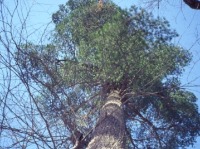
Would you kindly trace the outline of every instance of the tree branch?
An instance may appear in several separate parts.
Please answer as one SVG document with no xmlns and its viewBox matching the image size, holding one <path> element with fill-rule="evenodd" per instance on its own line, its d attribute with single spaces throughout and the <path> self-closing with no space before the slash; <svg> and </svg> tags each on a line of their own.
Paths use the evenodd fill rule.
<svg viewBox="0 0 200 149">
<path fill-rule="evenodd" d="M 185 3 L 193 9 L 200 9 L 200 1 L 198 0 L 183 0 Z"/>
</svg>

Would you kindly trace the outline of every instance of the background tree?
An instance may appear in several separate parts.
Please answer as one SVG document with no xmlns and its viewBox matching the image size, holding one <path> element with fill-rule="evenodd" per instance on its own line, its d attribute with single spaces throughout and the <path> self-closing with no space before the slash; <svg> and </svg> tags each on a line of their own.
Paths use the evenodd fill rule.
<svg viewBox="0 0 200 149">
<path fill-rule="evenodd" d="M 200 8 L 200 1 L 198 0 L 183 0 L 184 4 L 188 5 L 191 9 L 194 9 L 199 10 Z M 163 1 L 161 0 L 144 0 L 148 3 L 150 4 L 148 5 L 157 5 L 159 8 L 159 3 Z"/>
<path fill-rule="evenodd" d="M 59 10 L 52 17 L 56 27 L 49 44 L 35 45 L 28 41 L 19 44 L 14 41 L 15 53 L 10 53 L 10 47 L 5 46 L 9 54 L 13 59 L 16 67 L 12 67 L 28 90 L 28 95 L 25 97 L 30 97 L 31 105 L 24 104 L 22 107 L 31 106 L 29 111 L 24 115 L 25 119 L 18 129 L 11 127 L 9 122 L 8 115 L 3 114 L 2 126 L 2 136 L 8 137 L 6 134 L 12 133 L 16 135 L 11 139 L 13 142 L 11 147 L 34 144 L 39 148 L 70 148 L 75 145 L 85 147 L 94 135 L 99 135 L 97 130 L 101 119 L 107 119 L 103 113 L 108 98 L 113 92 L 117 94 L 117 101 L 121 103 L 124 116 L 120 116 L 116 114 L 116 117 L 125 119 L 126 125 L 125 132 L 126 142 L 124 142 L 124 148 L 173 148 L 188 146 L 194 142 L 195 137 L 199 135 L 199 115 L 196 103 L 196 97 L 191 93 L 181 88 L 178 76 L 182 73 L 183 69 L 191 60 L 191 56 L 187 50 L 172 44 L 171 40 L 177 36 L 176 32 L 170 29 L 167 21 L 160 18 L 156 19 L 150 14 L 143 10 L 133 6 L 130 10 L 123 10 L 111 2 L 108 1 L 104 3 L 100 10 L 97 1 L 79 1 L 71 0 L 65 5 L 61 5 Z M 6 96 L 3 101 L 4 109 L 9 108 Z M 22 119 L 22 116 L 17 115 L 18 112 L 13 112 L 16 119 Z M 3 38 L 2 43 L 7 39 Z M 100 117 L 98 111 L 101 110 Z M 95 133 L 90 133 L 94 130 Z M 37 123 L 40 122 L 41 126 Z"/>
</svg>

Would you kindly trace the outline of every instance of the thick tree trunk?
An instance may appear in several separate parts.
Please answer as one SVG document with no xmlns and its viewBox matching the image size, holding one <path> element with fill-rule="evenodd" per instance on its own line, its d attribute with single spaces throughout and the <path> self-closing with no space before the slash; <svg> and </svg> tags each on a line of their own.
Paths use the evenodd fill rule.
<svg viewBox="0 0 200 149">
<path fill-rule="evenodd" d="M 87 148 L 88 149 L 123 149 L 124 147 L 124 139 L 125 127 L 123 111 L 122 104 L 120 100 L 119 92 L 115 91 L 114 91 L 108 96 L 104 106 L 102 108 L 100 112 L 100 117 L 96 126 L 93 133 L 93 137 L 90 142 Z"/>
</svg>

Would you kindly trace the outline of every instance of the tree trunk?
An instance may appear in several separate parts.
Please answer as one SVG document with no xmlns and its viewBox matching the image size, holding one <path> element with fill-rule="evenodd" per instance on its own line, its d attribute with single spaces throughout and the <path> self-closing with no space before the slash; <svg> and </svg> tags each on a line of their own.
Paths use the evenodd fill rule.
<svg viewBox="0 0 200 149">
<path fill-rule="evenodd" d="M 198 0 L 183 0 L 187 5 L 194 9 L 200 9 L 200 1 Z"/>
<path fill-rule="evenodd" d="M 93 137 L 88 145 L 87 149 L 123 149 L 124 147 L 124 143 L 125 127 L 123 110 L 121 101 L 120 100 L 119 92 L 118 91 L 114 91 L 108 96 L 106 101 L 100 112 L 100 116 L 96 126 L 93 133 Z"/>
</svg>

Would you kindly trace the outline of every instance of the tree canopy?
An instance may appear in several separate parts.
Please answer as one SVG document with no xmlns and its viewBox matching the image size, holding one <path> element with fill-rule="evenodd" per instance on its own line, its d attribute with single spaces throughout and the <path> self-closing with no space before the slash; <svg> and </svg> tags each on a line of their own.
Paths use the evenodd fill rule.
<svg viewBox="0 0 200 149">
<path fill-rule="evenodd" d="M 64 5 L 60 5 L 59 10 L 52 15 L 52 19 L 55 25 L 55 29 L 52 35 L 50 44 L 44 45 L 36 45 L 30 42 L 24 43 L 19 46 L 16 51 L 15 56 L 16 63 L 20 66 L 20 72 L 24 79 L 29 84 L 33 84 L 33 87 L 40 87 L 41 94 L 36 93 L 34 96 L 36 106 L 42 114 L 46 124 L 46 129 L 50 132 L 47 136 L 52 139 L 51 143 L 46 143 L 48 147 L 53 143 L 54 148 L 71 148 L 75 145 L 77 140 L 81 141 L 82 148 L 86 147 L 92 136 L 92 132 L 98 119 L 99 111 L 104 104 L 108 95 L 113 91 L 119 91 L 123 106 L 126 131 L 125 148 L 142 148 L 153 149 L 161 148 L 166 149 L 171 148 L 186 147 L 194 143 L 196 138 L 200 132 L 200 117 L 196 103 L 197 99 L 194 94 L 181 87 L 179 77 L 190 62 L 192 57 L 189 51 L 173 43 L 173 39 L 179 35 L 170 28 L 169 22 L 164 18 L 156 18 L 150 13 L 141 8 L 133 6 L 128 10 L 119 7 L 111 1 L 106 1 L 100 4 L 95 0 L 70 0 Z M 56 139 L 57 134 L 62 139 Z M 45 141 L 39 139 L 35 142 Z M 31 138 L 35 138 L 34 134 Z"/>
</svg>

